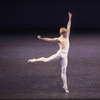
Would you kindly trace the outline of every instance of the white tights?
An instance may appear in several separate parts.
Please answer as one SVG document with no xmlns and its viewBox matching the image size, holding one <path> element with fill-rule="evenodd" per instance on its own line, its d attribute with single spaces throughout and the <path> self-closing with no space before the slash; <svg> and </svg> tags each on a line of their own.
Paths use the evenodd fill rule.
<svg viewBox="0 0 100 100">
<path fill-rule="evenodd" d="M 66 71 L 68 63 L 68 61 L 67 56 L 68 52 L 64 52 L 61 50 L 57 50 L 59 51 L 55 54 L 47 58 L 43 57 L 36 59 L 31 59 L 27 61 L 30 62 L 39 62 L 37 61 L 48 62 L 54 60 L 60 59 L 61 69 L 61 78 L 63 82 L 63 87 L 65 90 L 65 92 L 70 92 L 68 91 L 67 80 Z"/>
</svg>

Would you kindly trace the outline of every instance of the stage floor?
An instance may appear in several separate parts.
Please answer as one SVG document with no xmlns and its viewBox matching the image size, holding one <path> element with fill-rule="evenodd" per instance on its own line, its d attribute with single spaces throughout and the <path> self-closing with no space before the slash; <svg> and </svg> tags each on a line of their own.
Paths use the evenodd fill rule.
<svg viewBox="0 0 100 100">
<path fill-rule="evenodd" d="M 68 58 L 69 58 L 68 71 L 67 69 L 68 81 L 69 93 L 65 93 L 62 87 L 62 82 L 60 76 L 60 67 L 59 60 L 46 63 L 40 62 L 32 63 L 28 63 L 27 60 L 31 58 L 35 58 L 42 57 L 42 56 L 47 57 L 57 52 L 58 48 L 58 47 L 57 43 L 45 42 L 37 39 L 35 34 L 28 35 L 24 34 L 20 35 L 7 35 L 7 34 L 0 37 L 0 99 L 68 99 L 66 100 L 73 99 L 77 99 L 75 100 L 82 99 L 100 99 L 100 34 L 93 33 L 91 34 L 82 33 L 78 34 L 71 34 L 70 39 L 70 43 L 71 45 Z M 42 34 L 42 36 L 47 36 L 54 37 L 57 35 L 47 34 Z M 38 35 L 41 33 L 37 34 Z"/>
</svg>

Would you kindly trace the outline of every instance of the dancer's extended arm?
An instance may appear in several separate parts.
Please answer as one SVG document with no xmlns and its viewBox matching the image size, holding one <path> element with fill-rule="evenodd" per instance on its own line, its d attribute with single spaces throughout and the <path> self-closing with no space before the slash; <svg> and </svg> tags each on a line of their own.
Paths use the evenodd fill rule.
<svg viewBox="0 0 100 100">
<path fill-rule="evenodd" d="M 45 38 L 40 37 L 42 36 L 37 36 L 38 39 L 46 41 L 55 42 L 59 42 L 59 38 L 47 38 L 49 37 Z"/>
<path fill-rule="evenodd" d="M 70 34 L 71 22 L 72 13 L 68 12 L 69 18 L 67 26 L 67 36 L 69 39 Z"/>
</svg>

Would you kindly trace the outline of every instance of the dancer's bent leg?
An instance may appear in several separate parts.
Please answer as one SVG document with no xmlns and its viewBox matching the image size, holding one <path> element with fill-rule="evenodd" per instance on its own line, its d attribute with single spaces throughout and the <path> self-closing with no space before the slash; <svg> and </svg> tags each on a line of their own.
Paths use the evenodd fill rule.
<svg viewBox="0 0 100 100">
<path fill-rule="evenodd" d="M 63 87 L 65 91 L 65 92 L 69 93 L 68 89 L 67 80 L 66 71 L 68 63 L 68 60 L 63 58 L 62 57 L 60 64 L 61 62 L 61 78 L 63 82 Z"/>
</svg>

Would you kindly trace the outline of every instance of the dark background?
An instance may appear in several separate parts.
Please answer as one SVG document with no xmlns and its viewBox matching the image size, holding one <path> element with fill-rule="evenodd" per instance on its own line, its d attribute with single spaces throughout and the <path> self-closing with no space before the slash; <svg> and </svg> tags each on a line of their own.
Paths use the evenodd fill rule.
<svg viewBox="0 0 100 100">
<path fill-rule="evenodd" d="M 23 30 L 39 30 L 44 29 L 42 30 L 48 29 L 50 30 L 55 29 L 59 30 L 58 29 L 63 26 L 66 27 L 66 24 L 68 20 L 68 11 L 72 12 L 73 16 L 72 21 L 72 30 L 80 30 L 82 31 L 87 30 L 91 31 L 96 30 L 94 31 L 99 31 L 100 27 L 100 1 L 98 0 L 0 0 L 0 30 L 7 30 L 11 29 L 16 30 L 22 29 Z"/>
<path fill-rule="evenodd" d="M 4 1 L 6 0 L 0 0 L 0 99 L 3 100 L 9 100 L 7 99 L 16 100 L 43 99 L 56 99 L 85 100 L 89 99 L 96 100 L 96 99 L 100 100 L 100 0 L 10 0 Z M 40 62 L 34 63 L 27 63 L 28 59 L 42 57 L 48 57 L 57 52 L 59 46 L 55 43 L 47 42 L 39 40 L 35 36 L 40 35 L 43 37 L 47 36 L 54 37 L 58 35 L 59 28 L 66 25 L 68 21 L 68 11 L 72 12 L 73 16 L 72 18 L 72 22 L 70 42 L 71 46 L 69 51 L 68 58 L 69 62 L 68 67 L 68 85 L 70 93 L 68 94 L 64 93 L 62 86 L 62 81 L 60 77 L 61 68 L 58 61 L 51 62 L 45 63 Z"/>
</svg>

